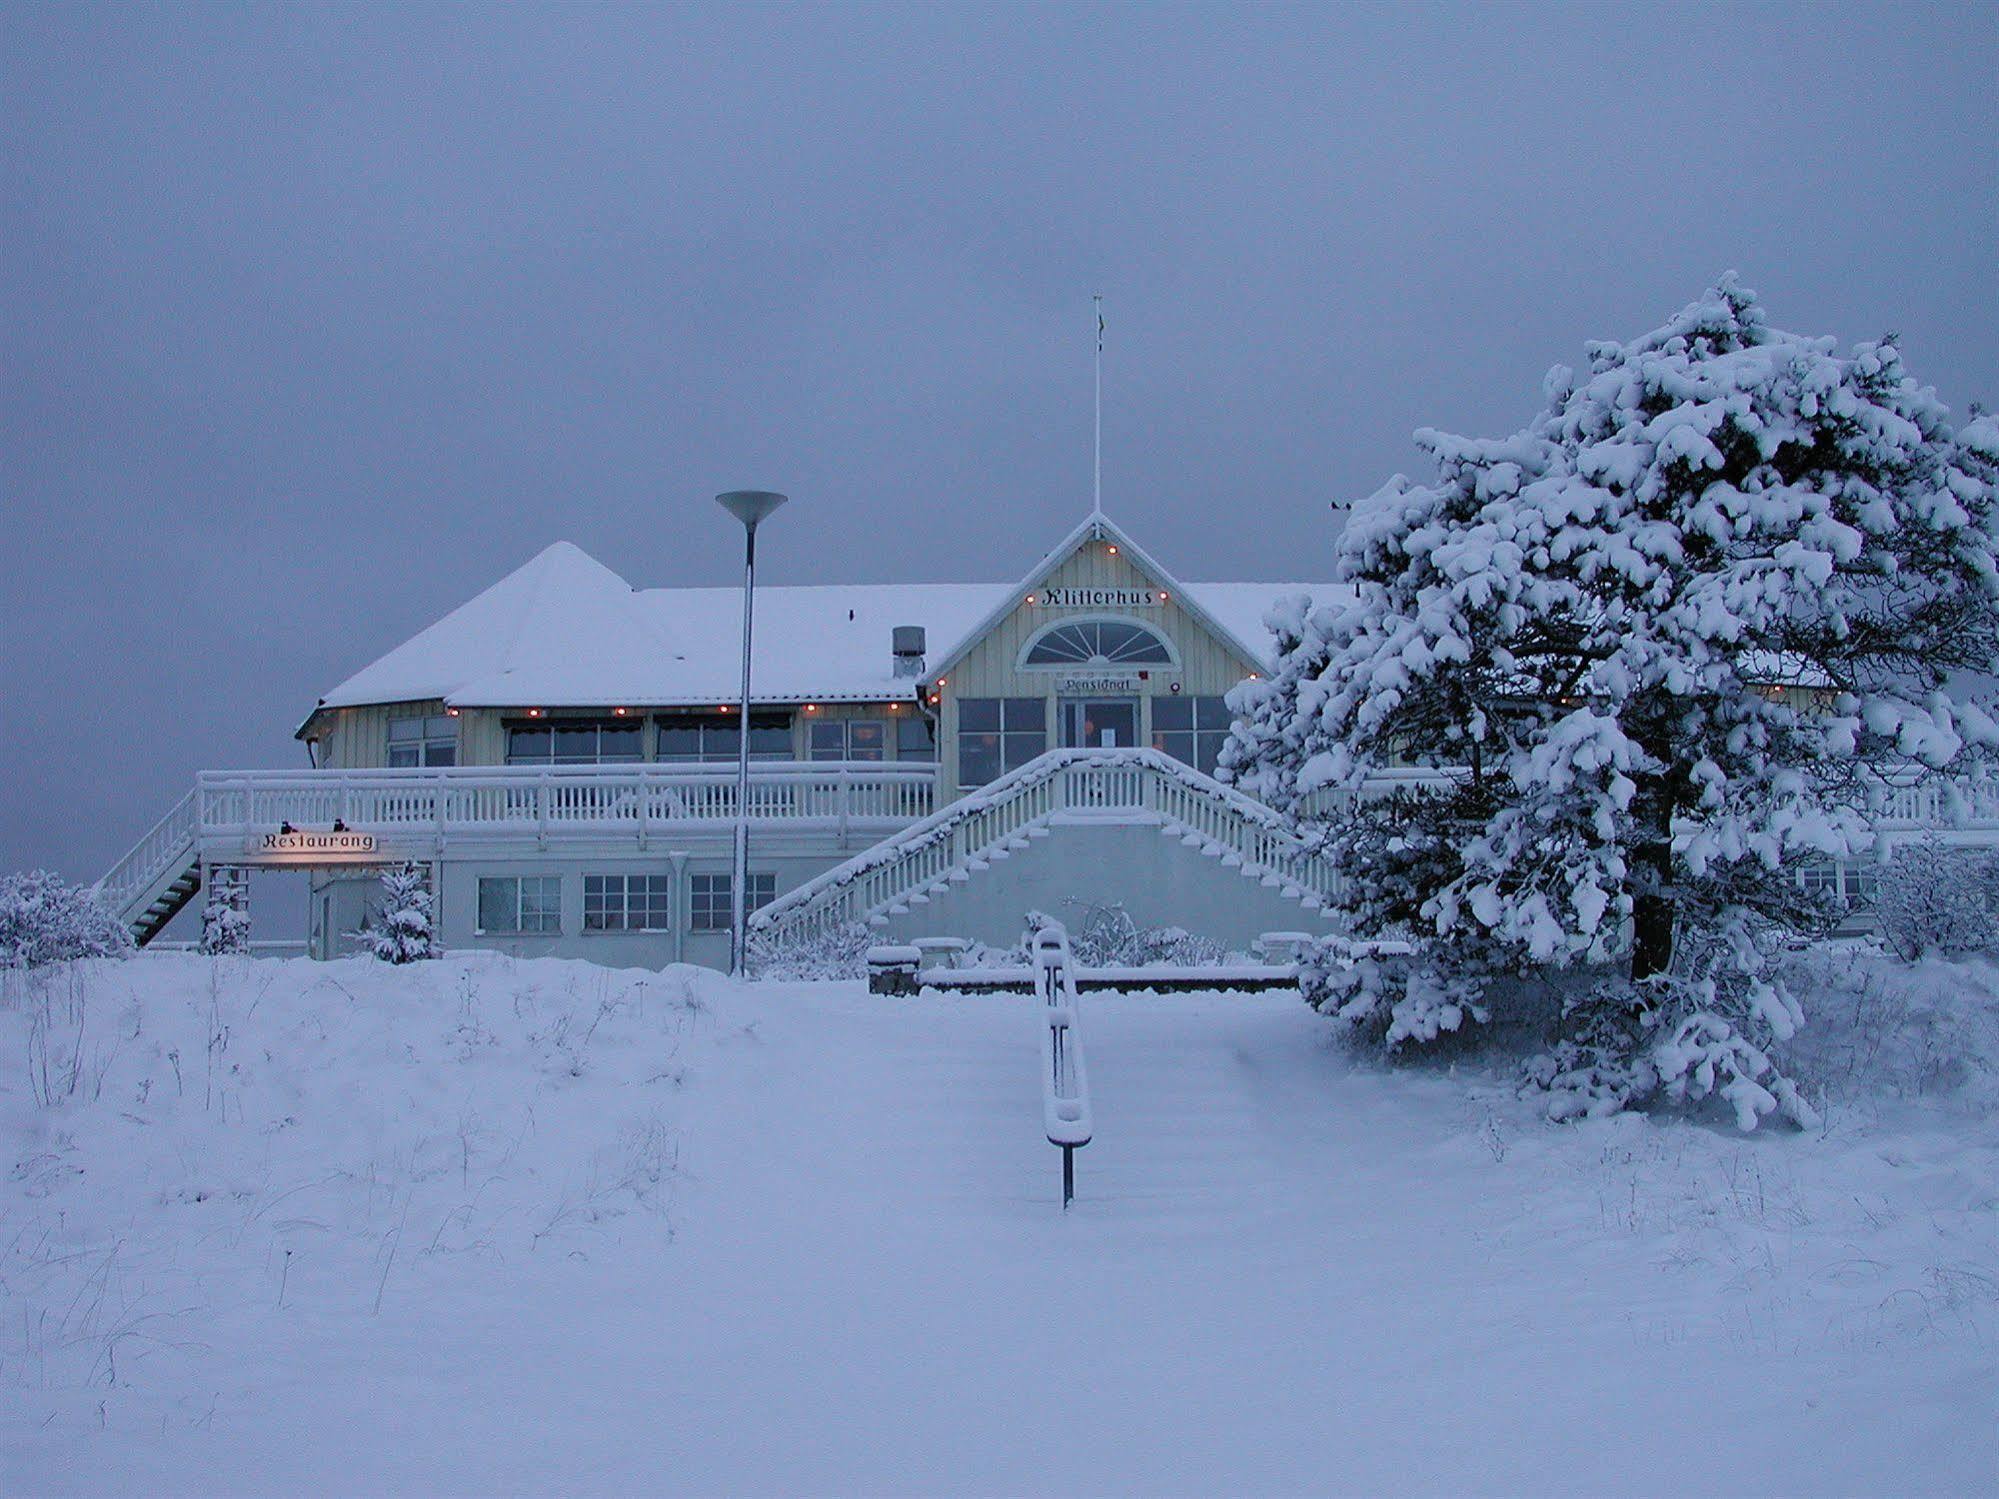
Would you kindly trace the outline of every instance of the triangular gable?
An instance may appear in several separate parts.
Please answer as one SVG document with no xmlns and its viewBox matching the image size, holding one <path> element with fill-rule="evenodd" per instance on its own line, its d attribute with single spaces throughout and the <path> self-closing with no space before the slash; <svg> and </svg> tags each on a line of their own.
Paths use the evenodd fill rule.
<svg viewBox="0 0 1999 1499">
<path fill-rule="evenodd" d="M 1100 541 L 1115 544 L 1131 567 L 1150 576 L 1194 621 L 1220 641 L 1234 648 L 1245 662 L 1266 663 L 1266 653 L 1254 648 L 1202 606 L 1197 592 L 1180 581 L 1100 510 L 1089 515 L 1039 560 L 995 608 L 939 658 L 927 665 L 928 678 L 945 677 L 989 634 L 1007 619 L 1025 596 L 1037 590 L 1087 542 Z"/>
</svg>

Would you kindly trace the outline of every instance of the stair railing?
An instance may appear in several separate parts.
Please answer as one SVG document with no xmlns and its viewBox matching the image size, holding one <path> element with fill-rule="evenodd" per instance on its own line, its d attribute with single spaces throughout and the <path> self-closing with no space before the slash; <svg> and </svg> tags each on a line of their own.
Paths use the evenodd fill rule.
<svg viewBox="0 0 1999 1499">
<path fill-rule="evenodd" d="M 197 837 L 198 823 L 197 791 L 190 790 L 127 852 L 97 884 L 98 896 L 122 919 L 129 920 L 138 913 L 127 910 L 132 903 L 146 896 L 163 877 L 178 868 L 185 868 L 198 857 Z"/>
<path fill-rule="evenodd" d="M 751 917 L 751 929 L 773 937 L 816 935 L 853 922 L 870 920 L 901 904 L 920 902 L 970 864 L 999 856 L 1007 844 L 1059 814 L 1136 813 L 1289 890 L 1327 900 L 1337 891 L 1337 872 L 1298 838 L 1272 809 L 1155 749 L 1126 748 L 1053 750 L 780 897 Z"/>
<path fill-rule="evenodd" d="M 1066 1212 L 1074 1199 L 1074 1152 L 1089 1143 L 1093 1135 L 1093 1113 L 1079 1019 L 1079 1007 L 1066 929 L 1058 922 L 1042 926 L 1033 937 L 1031 957 L 1040 1009 L 1044 1133 L 1049 1143 L 1061 1149 L 1063 1164 L 1063 1206 Z"/>
</svg>

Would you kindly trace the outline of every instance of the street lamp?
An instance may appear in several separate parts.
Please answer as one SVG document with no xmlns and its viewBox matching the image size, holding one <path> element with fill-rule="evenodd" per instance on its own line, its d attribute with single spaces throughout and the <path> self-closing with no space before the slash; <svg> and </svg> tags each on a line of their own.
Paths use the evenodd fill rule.
<svg viewBox="0 0 1999 1499">
<path fill-rule="evenodd" d="M 734 858 L 732 882 L 731 973 L 740 979 L 744 971 L 748 865 L 748 799 L 752 620 L 756 531 L 759 523 L 787 501 L 785 494 L 764 491 L 746 490 L 726 492 L 716 496 L 717 503 L 744 525 L 746 538 L 741 674 L 737 813 L 734 834 Z"/>
</svg>

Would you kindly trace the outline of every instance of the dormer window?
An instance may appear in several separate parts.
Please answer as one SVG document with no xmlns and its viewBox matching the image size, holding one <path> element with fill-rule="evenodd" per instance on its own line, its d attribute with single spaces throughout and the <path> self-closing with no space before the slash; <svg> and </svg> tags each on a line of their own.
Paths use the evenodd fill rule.
<svg viewBox="0 0 1999 1499">
<path fill-rule="evenodd" d="M 1171 666 L 1175 655 L 1164 638 L 1137 621 L 1114 619 L 1078 619 L 1059 622 L 1046 628 L 1029 643 L 1020 663 L 1025 667 L 1122 666 Z"/>
</svg>

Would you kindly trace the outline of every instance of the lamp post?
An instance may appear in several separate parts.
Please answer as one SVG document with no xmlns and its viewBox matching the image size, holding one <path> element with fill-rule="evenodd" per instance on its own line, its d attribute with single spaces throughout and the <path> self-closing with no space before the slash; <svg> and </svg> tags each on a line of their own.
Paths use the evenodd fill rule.
<svg viewBox="0 0 1999 1499">
<path fill-rule="evenodd" d="M 732 883 L 731 974 L 740 978 L 744 970 L 748 866 L 748 800 L 752 622 L 756 531 L 759 523 L 787 501 L 785 494 L 764 491 L 746 490 L 726 492 L 716 496 L 717 503 L 743 524 L 746 538 L 741 674 L 737 802 Z"/>
</svg>

